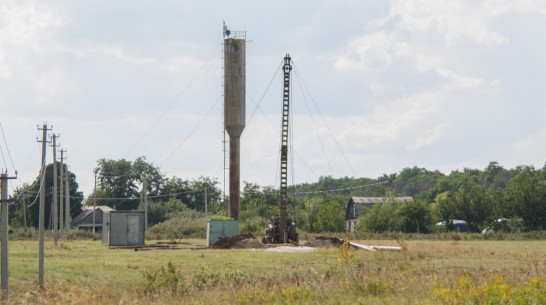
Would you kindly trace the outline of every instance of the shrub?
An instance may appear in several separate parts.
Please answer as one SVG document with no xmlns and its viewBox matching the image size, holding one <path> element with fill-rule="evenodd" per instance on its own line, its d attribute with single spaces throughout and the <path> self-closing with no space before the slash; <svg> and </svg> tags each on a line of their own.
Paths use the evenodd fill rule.
<svg viewBox="0 0 546 305">
<path fill-rule="evenodd" d="M 149 239 L 170 239 L 195 238 L 206 238 L 206 228 L 207 220 L 204 218 L 173 218 L 154 226 L 147 231 L 146 236 Z"/>
<path fill-rule="evenodd" d="M 240 232 L 248 232 L 258 236 L 259 235 L 264 235 L 265 233 L 266 228 L 269 223 L 269 221 L 268 220 L 264 218 L 259 216 L 256 216 L 249 219 L 243 220 L 240 224 Z"/>
</svg>

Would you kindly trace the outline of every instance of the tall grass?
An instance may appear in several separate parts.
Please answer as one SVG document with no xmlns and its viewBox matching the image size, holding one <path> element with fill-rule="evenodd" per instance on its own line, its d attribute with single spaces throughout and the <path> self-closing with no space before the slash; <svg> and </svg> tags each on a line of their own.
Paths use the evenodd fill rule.
<svg viewBox="0 0 546 305">
<path fill-rule="evenodd" d="M 46 283 L 42 289 L 37 285 L 37 241 L 10 241 L 10 304 L 259 304 L 543 304 L 546 293 L 546 241 L 468 240 L 408 240 L 405 235 L 399 235 L 394 239 L 361 240 L 367 244 L 400 245 L 404 250 L 400 252 L 368 252 L 353 249 L 345 245 L 340 248 L 321 249 L 308 253 L 281 253 L 251 250 L 175 250 L 135 251 L 119 249 L 112 250 L 98 241 L 62 241 L 56 248 L 51 241 L 46 241 Z"/>
</svg>

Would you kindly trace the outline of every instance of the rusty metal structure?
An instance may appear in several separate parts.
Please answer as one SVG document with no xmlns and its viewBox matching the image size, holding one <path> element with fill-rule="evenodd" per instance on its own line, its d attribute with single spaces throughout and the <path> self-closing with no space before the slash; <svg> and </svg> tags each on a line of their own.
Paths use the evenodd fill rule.
<svg viewBox="0 0 546 305">
<path fill-rule="evenodd" d="M 298 235 L 296 232 L 296 226 L 288 216 L 288 149 L 290 100 L 290 79 L 292 67 L 291 62 L 291 58 L 288 53 L 284 58 L 283 73 L 283 94 L 281 140 L 280 176 L 279 216 L 271 216 L 271 222 L 266 230 L 266 236 L 261 241 L 265 243 L 277 243 L 298 242 Z"/>
<path fill-rule="evenodd" d="M 224 24 L 224 127 L 229 136 L 229 191 L 230 217 L 238 221 L 239 217 L 240 191 L 240 138 L 245 126 L 245 114 L 246 58 L 246 32 L 236 32 L 230 31 Z"/>
<path fill-rule="evenodd" d="M 282 120 L 281 141 L 280 176 L 280 199 L 279 203 L 280 211 L 280 224 L 281 240 L 283 243 L 287 243 L 287 223 L 288 189 L 288 144 L 289 122 L 290 91 L 290 74 L 292 69 L 290 56 L 287 54 L 284 59 L 283 74 L 284 74 L 283 81 L 283 101 Z"/>
</svg>

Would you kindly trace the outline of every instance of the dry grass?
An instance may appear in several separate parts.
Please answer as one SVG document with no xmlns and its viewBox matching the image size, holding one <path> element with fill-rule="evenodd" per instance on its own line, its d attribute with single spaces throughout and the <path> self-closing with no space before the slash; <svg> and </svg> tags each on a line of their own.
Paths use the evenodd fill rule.
<svg viewBox="0 0 546 305">
<path fill-rule="evenodd" d="M 456 304 L 463 303 L 494 304 L 501 300 L 506 304 L 545 304 L 546 299 L 539 297 L 546 295 L 546 241 L 384 241 L 359 241 L 369 245 L 402 245 L 406 250 L 400 253 L 356 251 L 352 249 L 323 249 L 310 253 L 282 253 L 248 250 L 160 250 L 137 252 L 126 249 L 111 250 L 97 241 L 65 241 L 55 248 L 51 242 L 46 242 L 45 286 L 41 289 L 37 283 L 37 241 L 10 241 L 10 304 L 21 304 L 249 304 Z M 185 240 L 191 244 L 204 244 L 203 240 Z"/>
</svg>

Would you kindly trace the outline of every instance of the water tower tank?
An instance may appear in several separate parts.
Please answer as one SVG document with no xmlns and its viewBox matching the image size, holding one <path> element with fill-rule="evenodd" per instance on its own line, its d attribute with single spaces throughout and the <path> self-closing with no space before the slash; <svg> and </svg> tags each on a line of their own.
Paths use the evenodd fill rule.
<svg viewBox="0 0 546 305">
<path fill-rule="evenodd" d="M 224 42 L 224 96 L 225 100 L 224 105 L 224 120 L 225 128 L 230 137 L 237 137 L 241 135 L 245 125 L 245 71 L 246 67 L 245 58 L 245 39 L 237 38 L 227 38 Z"/>
</svg>

